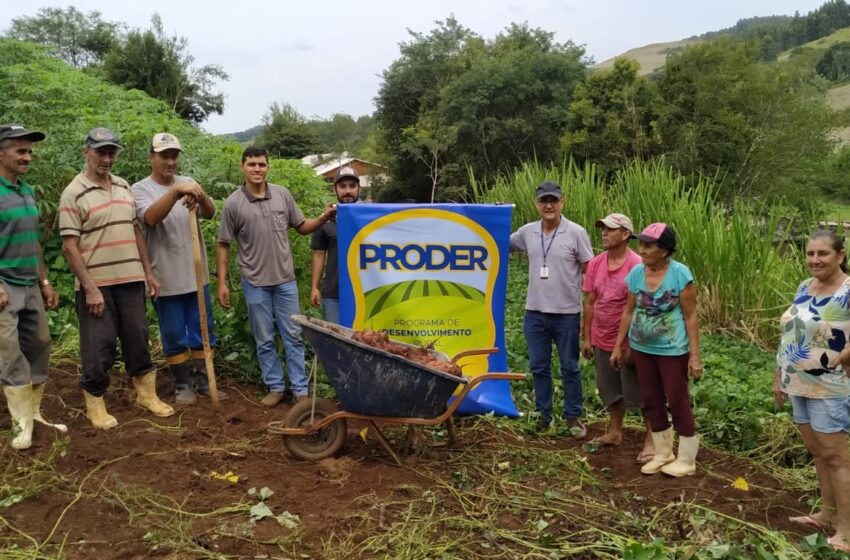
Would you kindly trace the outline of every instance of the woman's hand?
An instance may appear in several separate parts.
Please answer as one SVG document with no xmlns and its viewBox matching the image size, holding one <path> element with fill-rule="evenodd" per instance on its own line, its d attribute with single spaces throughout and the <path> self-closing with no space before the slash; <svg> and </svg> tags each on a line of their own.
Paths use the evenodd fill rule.
<svg viewBox="0 0 850 560">
<path fill-rule="evenodd" d="M 609 361 L 611 366 L 614 368 L 619 369 L 621 365 L 622 359 L 622 349 L 615 346 L 611 353 Z"/>
<path fill-rule="evenodd" d="M 700 379 L 703 374 L 703 367 L 700 356 L 692 354 L 689 358 L 688 365 L 688 369 L 691 376 L 696 380 Z"/>
<path fill-rule="evenodd" d="M 778 408 L 782 408 L 784 405 L 787 398 L 786 394 L 782 392 L 780 383 L 781 373 L 778 367 L 775 371 L 775 377 L 773 387 L 773 393 L 775 402 Z"/>
<path fill-rule="evenodd" d="M 829 364 L 829 368 L 835 368 L 840 365 L 844 370 L 846 375 L 850 369 L 850 345 L 847 345 Z"/>
</svg>

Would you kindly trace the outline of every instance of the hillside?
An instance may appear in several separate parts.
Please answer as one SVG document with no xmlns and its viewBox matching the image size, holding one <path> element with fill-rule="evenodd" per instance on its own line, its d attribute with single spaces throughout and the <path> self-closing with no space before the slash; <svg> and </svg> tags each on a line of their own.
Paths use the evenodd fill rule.
<svg viewBox="0 0 850 560">
<path fill-rule="evenodd" d="M 645 75 L 650 74 L 664 65 L 668 54 L 675 51 L 700 42 L 700 39 L 691 38 L 682 40 L 662 43 L 655 43 L 632 49 L 612 58 L 608 59 L 597 64 L 596 68 L 602 69 L 613 67 L 614 61 L 618 58 L 627 58 L 635 60 L 641 65 L 640 74 Z"/>
<path fill-rule="evenodd" d="M 791 57 L 802 52 L 823 50 L 824 51 L 833 45 L 842 42 L 850 42 L 850 27 L 846 27 L 836 31 L 829 35 L 803 44 L 797 47 L 785 51 L 778 56 L 777 61 L 783 61 L 787 60 Z"/>
</svg>

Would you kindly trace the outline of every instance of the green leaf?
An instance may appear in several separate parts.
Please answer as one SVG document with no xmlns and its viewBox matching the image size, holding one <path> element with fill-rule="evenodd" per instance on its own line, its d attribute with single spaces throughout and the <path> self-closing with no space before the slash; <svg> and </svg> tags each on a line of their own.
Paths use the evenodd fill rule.
<svg viewBox="0 0 850 560">
<path fill-rule="evenodd" d="M 276 521 L 283 527 L 290 529 L 294 529 L 300 525 L 300 517 L 285 510 L 284 512 L 275 517 Z"/>
<path fill-rule="evenodd" d="M 251 520 L 256 522 L 261 520 L 267 517 L 273 517 L 274 515 L 270 508 L 263 502 L 259 502 L 249 509 L 249 513 Z"/>
</svg>

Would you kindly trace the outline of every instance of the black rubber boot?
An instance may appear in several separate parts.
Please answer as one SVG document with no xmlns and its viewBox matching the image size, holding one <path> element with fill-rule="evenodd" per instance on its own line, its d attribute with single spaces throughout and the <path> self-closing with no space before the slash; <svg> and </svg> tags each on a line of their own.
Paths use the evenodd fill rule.
<svg viewBox="0 0 850 560">
<path fill-rule="evenodd" d="M 211 397 L 211 392 L 204 360 L 195 360 L 192 375 L 192 385 L 196 393 L 206 397 Z M 219 401 L 229 398 L 229 395 L 224 391 L 218 388 L 217 392 Z"/>
<path fill-rule="evenodd" d="M 190 379 L 189 364 L 186 362 L 179 364 L 170 364 L 169 368 L 175 380 L 175 402 L 178 404 L 194 404 L 196 401 L 196 396 L 191 386 Z"/>
</svg>

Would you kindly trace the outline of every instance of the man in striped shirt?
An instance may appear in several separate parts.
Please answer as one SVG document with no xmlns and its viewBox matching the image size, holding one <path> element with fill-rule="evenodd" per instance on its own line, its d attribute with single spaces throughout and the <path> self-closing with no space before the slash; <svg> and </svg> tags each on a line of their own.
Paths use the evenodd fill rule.
<svg viewBox="0 0 850 560">
<path fill-rule="evenodd" d="M 151 360 L 148 345 L 148 327 L 145 309 L 145 281 L 153 299 L 158 296 L 159 284 L 150 267 L 144 238 L 137 222 L 135 204 L 127 181 L 110 173 L 121 148 L 118 137 L 106 128 L 94 128 L 86 137 L 84 144 L 85 169 L 72 180 L 61 195 L 59 224 L 63 252 L 76 279 L 76 309 L 79 321 L 82 374 L 80 385 L 84 392 L 88 418 L 96 428 L 107 429 L 117 425 L 117 420 L 107 412 L 103 398 L 109 384 L 109 372 L 116 358 L 116 338 L 120 339 L 124 364 L 137 392 L 136 404 L 158 416 L 167 417 L 175 412 L 158 398 L 155 390 L 156 370 Z"/>
<path fill-rule="evenodd" d="M 49 283 L 39 241 L 39 220 L 32 187 L 19 177 L 26 173 L 32 160 L 32 143 L 44 140 L 45 136 L 42 132 L 29 131 L 19 124 L 0 125 L 0 379 L 13 423 L 12 448 L 26 449 L 31 446 L 34 421 L 46 423 L 40 415 L 40 405 L 47 376 L 50 348 L 50 339 L 45 308 L 54 309 L 58 306 L 58 295 Z M 64 425 L 55 425 L 61 431 L 68 431 Z"/>
</svg>

